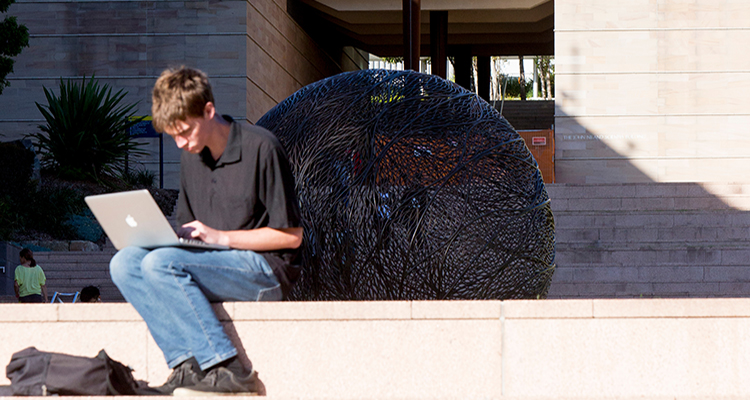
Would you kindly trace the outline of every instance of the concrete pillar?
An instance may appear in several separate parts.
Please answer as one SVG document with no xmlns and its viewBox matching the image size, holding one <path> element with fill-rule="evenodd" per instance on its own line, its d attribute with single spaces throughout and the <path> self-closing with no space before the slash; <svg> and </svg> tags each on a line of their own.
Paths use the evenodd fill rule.
<svg viewBox="0 0 750 400">
<path fill-rule="evenodd" d="M 462 46 L 457 49 L 455 56 L 455 82 L 468 90 L 471 90 L 471 82 L 472 76 L 471 72 L 472 68 L 472 59 L 471 48 L 468 46 Z"/>
<path fill-rule="evenodd" d="M 404 69 L 407 70 L 409 69 L 419 71 L 420 46 L 420 28 L 421 20 L 420 16 L 421 10 L 421 0 L 403 0 L 403 26 L 404 60 Z"/>
<path fill-rule="evenodd" d="M 491 68 L 491 57 L 487 56 L 477 56 L 477 66 L 478 86 L 477 91 L 479 96 L 486 101 L 490 102 L 490 90 Z"/>
<path fill-rule="evenodd" d="M 445 78 L 447 77 L 447 56 L 446 49 L 447 45 L 448 23 L 448 11 L 430 11 L 430 53 L 432 64 L 432 74 Z"/>
</svg>

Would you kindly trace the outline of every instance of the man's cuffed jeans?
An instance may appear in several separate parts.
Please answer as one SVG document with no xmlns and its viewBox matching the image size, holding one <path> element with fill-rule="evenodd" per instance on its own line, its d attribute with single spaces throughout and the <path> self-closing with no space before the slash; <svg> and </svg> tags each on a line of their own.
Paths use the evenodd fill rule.
<svg viewBox="0 0 750 400">
<path fill-rule="evenodd" d="M 146 323 L 155 341 L 163 352 L 168 365 L 171 369 L 193 356 L 204 370 L 238 354 L 211 307 L 211 302 L 234 301 L 271 301 L 280 300 L 282 296 L 279 282 L 264 257 L 252 251 L 233 250 L 211 251 L 167 247 L 150 250 L 137 247 L 127 247 L 115 254 L 110 263 L 111 277 L 126 300 L 134 306 Z"/>
</svg>

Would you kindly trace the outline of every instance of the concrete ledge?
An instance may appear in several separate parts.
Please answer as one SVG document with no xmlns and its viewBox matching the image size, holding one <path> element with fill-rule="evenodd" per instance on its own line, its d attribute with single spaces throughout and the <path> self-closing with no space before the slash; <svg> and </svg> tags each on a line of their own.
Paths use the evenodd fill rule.
<svg viewBox="0 0 750 400">
<path fill-rule="evenodd" d="M 225 303 L 214 306 L 229 332 L 253 363 L 267 387 L 269 398 L 280 399 L 627 399 L 747 398 L 750 394 L 750 381 L 744 378 L 750 373 L 750 299 L 676 299 L 497 301 L 450 301 Z M 103 347 L 112 357 L 134 367 L 136 377 L 159 385 L 170 373 L 139 315 L 126 303 L 85 304 L 0 305 L 0 366 L 7 365 L 12 353 L 26 347 L 93 357 Z"/>
</svg>

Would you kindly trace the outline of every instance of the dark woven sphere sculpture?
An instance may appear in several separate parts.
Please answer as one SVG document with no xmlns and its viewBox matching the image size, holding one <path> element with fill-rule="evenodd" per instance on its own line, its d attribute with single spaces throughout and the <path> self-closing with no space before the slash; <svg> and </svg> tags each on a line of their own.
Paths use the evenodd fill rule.
<svg viewBox="0 0 750 400">
<path fill-rule="evenodd" d="M 264 115 L 257 123 L 275 133 L 288 152 L 295 179 L 305 227 L 303 274 L 290 297 L 297 300 L 485 299 L 546 298 L 554 268 L 555 241 L 554 222 L 547 193 L 537 164 L 520 136 L 494 108 L 473 93 L 439 77 L 408 71 L 364 70 L 330 77 L 302 88 Z"/>
</svg>

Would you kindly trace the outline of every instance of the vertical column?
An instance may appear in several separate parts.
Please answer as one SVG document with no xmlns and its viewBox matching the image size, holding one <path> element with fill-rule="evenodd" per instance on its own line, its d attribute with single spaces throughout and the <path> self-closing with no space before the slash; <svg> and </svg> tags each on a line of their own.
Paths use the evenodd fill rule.
<svg viewBox="0 0 750 400">
<path fill-rule="evenodd" d="M 447 45 L 448 23 L 448 11 L 430 11 L 430 53 L 432 64 L 432 74 L 443 78 L 447 78 L 447 56 L 446 49 Z"/>
<path fill-rule="evenodd" d="M 472 76 L 471 72 L 472 66 L 472 61 L 471 46 L 461 46 L 456 49 L 454 68 L 455 66 L 455 82 L 466 89 L 471 91 L 471 82 Z"/>
<path fill-rule="evenodd" d="M 520 97 L 521 101 L 526 101 L 526 81 L 524 68 L 524 64 L 523 55 L 519 55 L 519 83 L 521 88 L 520 93 Z"/>
<path fill-rule="evenodd" d="M 404 70 L 410 69 L 418 71 L 419 69 L 420 45 L 420 28 L 421 20 L 420 16 L 421 10 L 421 0 L 403 0 L 403 16 Z"/>
<path fill-rule="evenodd" d="M 490 90 L 491 68 L 491 57 L 487 56 L 477 56 L 477 68 L 478 86 L 477 91 L 479 96 L 486 101 L 490 102 Z"/>
</svg>

